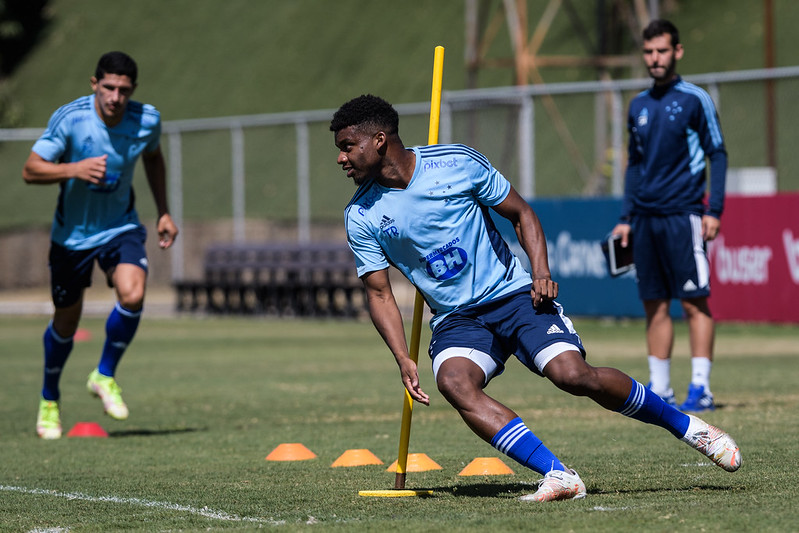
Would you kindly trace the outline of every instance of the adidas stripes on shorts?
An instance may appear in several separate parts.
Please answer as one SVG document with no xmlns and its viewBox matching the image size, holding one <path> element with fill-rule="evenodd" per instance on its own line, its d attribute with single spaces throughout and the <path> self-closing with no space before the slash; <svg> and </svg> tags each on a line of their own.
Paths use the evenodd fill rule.
<svg viewBox="0 0 799 533">
<path fill-rule="evenodd" d="M 540 375 L 544 364 L 564 351 L 577 350 L 585 357 L 583 345 L 570 320 L 563 312 L 562 306 L 556 302 L 541 303 L 537 309 L 533 307 L 529 285 L 527 288 L 500 299 L 456 311 L 444 318 L 433 330 L 429 353 L 436 371 L 441 362 L 436 360 L 439 355 L 446 357 L 453 354 L 453 348 L 460 348 L 459 352 L 465 356 L 474 349 L 476 361 L 486 372 L 486 383 L 493 377 L 502 373 L 509 356 L 514 355 L 530 370 Z"/>
<path fill-rule="evenodd" d="M 693 213 L 662 216 L 636 216 L 633 222 L 633 254 L 638 282 L 639 295 L 642 300 L 707 297 L 710 293 L 710 272 L 705 243 L 702 236 L 702 216 Z"/>
</svg>

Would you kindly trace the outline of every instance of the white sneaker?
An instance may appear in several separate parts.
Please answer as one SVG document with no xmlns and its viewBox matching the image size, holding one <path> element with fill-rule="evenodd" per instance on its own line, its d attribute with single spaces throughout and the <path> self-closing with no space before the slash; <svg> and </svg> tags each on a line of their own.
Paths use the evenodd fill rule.
<svg viewBox="0 0 799 533">
<path fill-rule="evenodd" d="M 682 440 L 695 449 L 707 456 L 717 465 L 730 472 L 736 471 L 740 466 L 742 461 L 739 447 L 728 434 L 693 415 L 688 415 L 691 419 L 688 430 Z"/>
<path fill-rule="evenodd" d="M 536 493 L 525 495 L 519 498 L 522 501 L 536 501 L 540 502 L 560 500 L 577 499 L 585 498 L 586 494 L 586 487 L 576 471 L 570 469 L 568 472 L 557 470 L 553 470 L 547 473 L 543 479 L 539 481 L 539 487 Z"/>
</svg>

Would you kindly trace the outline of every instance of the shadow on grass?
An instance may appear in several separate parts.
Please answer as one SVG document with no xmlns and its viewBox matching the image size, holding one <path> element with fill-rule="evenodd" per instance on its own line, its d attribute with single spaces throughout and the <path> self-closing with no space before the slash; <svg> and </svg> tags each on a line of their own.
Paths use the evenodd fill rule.
<svg viewBox="0 0 799 533">
<path fill-rule="evenodd" d="M 522 495 L 536 492 L 537 486 L 533 483 L 509 483 L 505 484 L 482 483 L 478 484 L 432 487 L 428 489 L 436 493 L 448 494 L 454 497 L 485 498 L 494 498 L 498 497 L 517 498 Z M 609 491 L 605 490 L 593 490 L 589 488 L 586 493 L 590 496 L 611 495 L 656 494 L 660 493 L 718 491 L 723 493 L 740 488 L 726 485 L 689 485 L 681 487 L 667 487 L 632 489 L 625 489 Z"/>
<path fill-rule="evenodd" d="M 112 431 L 108 431 L 108 436 L 112 438 L 116 438 L 136 436 L 156 436 L 189 433 L 200 431 L 207 431 L 207 428 L 175 428 L 171 429 L 160 429 L 156 430 L 144 429 L 135 429 Z"/>
<path fill-rule="evenodd" d="M 503 484 L 489 483 L 479 483 L 477 484 L 461 485 L 434 487 L 430 488 L 436 493 L 447 493 L 455 497 L 471 497 L 475 498 L 484 497 L 491 497 L 491 498 L 503 496 L 510 497 L 516 497 L 522 494 L 533 492 L 538 489 L 535 484 L 527 483 L 507 483 Z"/>
</svg>

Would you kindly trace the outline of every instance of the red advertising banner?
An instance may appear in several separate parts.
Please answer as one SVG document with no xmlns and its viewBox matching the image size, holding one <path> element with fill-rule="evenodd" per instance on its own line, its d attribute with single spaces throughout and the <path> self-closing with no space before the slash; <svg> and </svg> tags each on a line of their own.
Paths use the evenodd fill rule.
<svg viewBox="0 0 799 533">
<path fill-rule="evenodd" d="M 707 245 L 711 269 L 711 291 L 710 304 L 714 318 L 720 321 L 744 321 L 790 323 L 799 323 L 799 194 L 791 193 L 765 197 L 731 196 L 726 197 L 720 235 Z"/>
</svg>

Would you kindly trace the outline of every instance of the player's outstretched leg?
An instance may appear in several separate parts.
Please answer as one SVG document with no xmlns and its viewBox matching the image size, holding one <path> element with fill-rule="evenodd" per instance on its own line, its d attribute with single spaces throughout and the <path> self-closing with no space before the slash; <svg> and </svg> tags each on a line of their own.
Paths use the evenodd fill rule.
<svg viewBox="0 0 799 533">
<path fill-rule="evenodd" d="M 686 414 L 667 404 L 662 398 L 646 387 L 617 369 L 605 367 L 593 367 L 587 364 L 578 352 L 565 352 L 548 363 L 544 370 L 544 375 L 561 389 L 578 396 L 587 396 L 605 408 L 637 420 L 662 427 L 708 457 L 717 465 L 732 473 L 739 468 L 741 463 L 741 455 L 739 447 L 729 435 L 697 418 Z"/>
<path fill-rule="evenodd" d="M 663 427 L 682 440 L 711 459 L 715 464 L 730 472 L 734 472 L 740 467 L 741 461 L 740 449 L 735 442 L 728 434 L 692 415 L 687 415 L 670 405 L 649 389 L 638 382 L 630 378 L 632 384 L 631 391 L 625 403 L 617 412 L 641 421 Z"/>
</svg>

